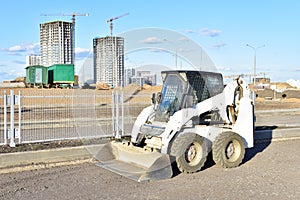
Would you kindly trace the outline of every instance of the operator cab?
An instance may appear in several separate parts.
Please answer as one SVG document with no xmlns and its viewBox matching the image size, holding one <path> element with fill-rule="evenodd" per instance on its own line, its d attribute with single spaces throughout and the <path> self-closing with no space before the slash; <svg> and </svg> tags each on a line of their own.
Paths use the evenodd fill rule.
<svg viewBox="0 0 300 200">
<path fill-rule="evenodd" d="M 155 121 L 167 122 L 170 116 L 171 116 L 177 111 L 181 109 L 195 106 L 198 103 L 202 101 L 212 97 L 218 94 L 222 93 L 224 88 L 222 74 L 218 73 L 211 72 L 197 71 L 186 71 L 181 70 L 177 71 L 162 71 L 163 86 L 162 91 L 152 98 L 153 103 L 157 104 L 156 106 Z"/>
</svg>

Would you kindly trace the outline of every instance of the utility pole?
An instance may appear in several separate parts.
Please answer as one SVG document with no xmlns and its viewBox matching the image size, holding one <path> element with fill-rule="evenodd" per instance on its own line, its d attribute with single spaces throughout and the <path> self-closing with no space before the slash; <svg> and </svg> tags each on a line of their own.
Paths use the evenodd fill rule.
<svg viewBox="0 0 300 200">
<path fill-rule="evenodd" d="M 265 45 L 260 46 L 256 47 L 254 47 L 248 44 L 245 45 L 253 49 L 254 51 L 254 74 L 253 89 L 255 87 L 256 83 L 256 53 L 257 49 L 265 47 Z"/>
</svg>

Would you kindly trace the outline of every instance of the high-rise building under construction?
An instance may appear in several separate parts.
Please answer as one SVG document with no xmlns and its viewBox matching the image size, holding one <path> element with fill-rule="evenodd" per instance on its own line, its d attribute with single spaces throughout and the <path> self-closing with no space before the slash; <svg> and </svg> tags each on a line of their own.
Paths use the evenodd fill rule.
<svg viewBox="0 0 300 200">
<path fill-rule="evenodd" d="M 42 61 L 41 63 L 41 55 L 39 54 L 32 54 L 27 56 L 26 57 L 26 66 L 30 66 L 41 65 Z"/>
<path fill-rule="evenodd" d="M 115 36 L 109 36 L 105 37 L 99 38 L 94 38 L 93 42 L 94 64 L 94 80 L 96 83 L 99 82 L 109 84 L 111 87 L 122 86 L 124 85 L 124 38 Z"/>
<path fill-rule="evenodd" d="M 51 22 L 40 24 L 40 41 L 42 60 L 42 65 L 46 66 L 50 66 L 56 64 L 74 64 L 74 49 L 72 41 L 72 36 L 73 24 L 69 22 L 59 21 L 55 21 Z"/>
</svg>

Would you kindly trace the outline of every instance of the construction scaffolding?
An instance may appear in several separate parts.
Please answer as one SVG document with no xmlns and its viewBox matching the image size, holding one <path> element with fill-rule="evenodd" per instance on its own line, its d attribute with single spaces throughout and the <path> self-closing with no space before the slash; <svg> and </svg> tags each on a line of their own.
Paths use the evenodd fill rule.
<svg viewBox="0 0 300 200">
<path fill-rule="evenodd" d="M 73 36 L 72 32 L 73 28 L 73 23 L 61 21 L 55 21 L 51 22 L 40 24 L 40 41 L 42 60 L 42 66 L 50 66 L 56 64 L 74 64 L 74 50 L 72 40 L 73 42 Z"/>
<path fill-rule="evenodd" d="M 94 62 L 94 79 L 96 83 L 101 82 L 110 85 L 110 87 L 123 86 L 124 80 L 123 82 L 124 72 L 124 38 L 120 37 L 112 36 L 108 36 L 106 37 L 98 38 L 94 38 L 93 42 Z"/>
</svg>

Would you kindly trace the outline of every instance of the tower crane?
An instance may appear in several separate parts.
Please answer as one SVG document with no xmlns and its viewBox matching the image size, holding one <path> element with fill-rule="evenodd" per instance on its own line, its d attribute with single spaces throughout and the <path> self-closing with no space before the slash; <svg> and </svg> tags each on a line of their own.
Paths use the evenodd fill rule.
<svg viewBox="0 0 300 200">
<path fill-rule="evenodd" d="M 239 77 L 251 77 L 255 75 L 253 74 L 235 74 L 231 75 L 228 75 L 223 77 L 226 78 L 235 79 Z M 260 76 L 264 75 L 264 77 L 266 73 L 261 73 L 263 72 L 256 74 L 256 76 Z"/>
<path fill-rule="evenodd" d="M 126 14 L 123 14 L 119 16 L 112 18 L 111 18 L 107 20 L 106 19 L 106 23 L 110 23 L 110 32 L 112 37 L 113 33 L 113 21 L 120 18 L 125 16 L 130 14 L 128 13 L 124 13 Z"/>
<path fill-rule="evenodd" d="M 71 30 L 72 36 L 72 44 L 73 48 L 72 53 L 72 59 L 71 63 L 74 64 L 75 62 L 75 17 L 78 16 L 89 16 L 89 14 L 87 13 L 81 14 L 83 13 L 70 13 L 68 14 L 60 13 L 58 14 L 40 14 L 43 16 L 72 16 L 71 21 L 72 19 L 72 32 Z"/>
<path fill-rule="evenodd" d="M 263 76 L 265 79 L 265 75 L 268 73 L 262 72 L 258 73 L 256 75 L 252 74 L 235 74 L 224 76 L 222 77 L 230 79 L 235 79 L 239 77 L 245 78 L 246 77 L 250 77 L 250 80 L 252 76 L 253 77 L 256 77 L 254 78 L 255 80 L 257 76 Z M 251 80 L 250 81 L 249 79 L 249 83 L 251 83 Z M 254 84 L 254 79 L 253 82 Z"/>
</svg>

